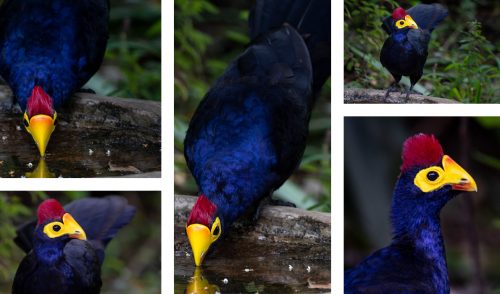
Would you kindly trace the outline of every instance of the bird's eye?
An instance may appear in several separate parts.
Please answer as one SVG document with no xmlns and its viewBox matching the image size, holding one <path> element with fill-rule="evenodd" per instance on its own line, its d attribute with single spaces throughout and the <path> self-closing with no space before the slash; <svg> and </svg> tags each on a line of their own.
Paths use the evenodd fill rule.
<svg viewBox="0 0 500 294">
<path fill-rule="evenodd" d="M 429 172 L 428 172 L 426 176 L 427 176 L 427 180 L 428 179 L 431 181 L 435 181 L 439 176 L 437 172 L 435 171 L 431 171 Z"/>
<path fill-rule="evenodd" d="M 402 26 L 404 25 L 404 21 L 402 19 L 400 22 L 399 20 L 399 25 Z"/>
<path fill-rule="evenodd" d="M 23 122 L 25 127 L 28 128 L 29 126 L 29 121 L 26 119 L 24 119 Z"/>
<path fill-rule="evenodd" d="M 218 226 L 216 227 L 215 228 L 213 232 L 213 235 L 217 236 L 220 232 L 220 230 Z"/>
<path fill-rule="evenodd" d="M 53 231 L 57 232 L 61 230 L 61 227 L 59 225 L 55 225 L 52 227 Z"/>
</svg>

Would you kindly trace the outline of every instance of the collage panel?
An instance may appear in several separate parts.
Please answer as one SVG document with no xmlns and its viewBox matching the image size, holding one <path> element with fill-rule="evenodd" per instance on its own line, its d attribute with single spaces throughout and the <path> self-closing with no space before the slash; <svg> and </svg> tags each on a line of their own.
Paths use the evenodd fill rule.
<svg viewBox="0 0 500 294">
<path fill-rule="evenodd" d="M 462 0 L 433 0 L 427 1 L 397 0 L 344 0 L 344 103 L 500 103 L 500 86 L 499 45 L 500 27 L 498 23 L 500 2 L 493 0 L 476 1 Z"/>
<path fill-rule="evenodd" d="M 174 44 L 175 82 L 174 123 L 175 145 L 174 261 L 175 293 L 219 293 L 316 293 L 329 292 L 331 288 L 331 181 L 330 138 L 331 122 L 330 45 L 331 31 L 330 0 L 198 1 L 194 11 L 192 1 L 174 0 Z"/>
<path fill-rule="evenodd" d="M 364 293 L 372 291 L 379 293 L 451 293 L 497 293 L 500 280 L 498 269 L 500 258 L 498 247 L 500 204 L 497 197 L 500 153 L 500 117 L 344 117 L 345 204 L 344 219 L 344 293 Z"/>
<path fill-rule="evenodd" d="M 59 191 L 57 192 L 0 192 L 0 235 L 2 239 L 0 243 L 0 293 L 131 293 L 160 293 L 161 285 L 161 202 L 160 192 L 117 192 Z"/>
<path fill-rule="evenodd" d="M 156 0 L 127 1 L 123 0 L 64 1 L 60 0 L 40 1 L 29 1 L 5 0 L 0 3 L 0 177 L 11 178 L 71 178 L 112 177 L 130 175 L 137 177 L 160 177 L 161 165 L 161 3 Z"/>
</svg>

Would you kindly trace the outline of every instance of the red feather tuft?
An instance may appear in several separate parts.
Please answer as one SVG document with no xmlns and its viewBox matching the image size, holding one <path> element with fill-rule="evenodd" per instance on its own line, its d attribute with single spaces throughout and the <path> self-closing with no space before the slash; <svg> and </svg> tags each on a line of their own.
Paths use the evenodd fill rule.
<svg viewBox="0 0 500 294">
<path fill-rule="evenodd" d="M 28 99 L 27 104 L 27 111 L 30 118 L 34 116 L 39 114 L 43 114 L 53 116 L 54 112 L 52 98 L 44 91 L 42 87 L 38 86 L 35 86 L 32 91 L 31 95 Z"/>
<path fill-rule="evenodd" d="M 395 20 L 404 19 L 407 14 L 405 10 L 403 8 L 399 7 L 395 9 L 392 14 L 392 18 Z"/>
<path fill-rule="evenodd" d="M 200 224 L 208 226 L 212 223 L 215 216 L 215 213 L 217 209 L 216 205 L 211 202 L 207 197 L 202 194 L 198 197 L 198 199 L 193 207 L 188 220 L 187 225 L 188 226 L 191 224 Z"/>
<path fill-rule="evenodd" d="M 58 201 L 54 199 L 47 199 L 40 204 L 38 208 L 38 224 L 42 224 L 49 220 L 53 220 L 62 219 L 62 217 L 65 213 L 64 209 Z"/>
<path fill-rule="evenodd" d="M 441 146 L 437 139 L 432 135 L 428 135 L 420 133 L 409 138 L 403 144 L 401 172 L 404 172 L 413 167 L 418 166 L 428 166 L 433 165 L 439 163 L 443 156 L 443 151 Z"/>
</svg>

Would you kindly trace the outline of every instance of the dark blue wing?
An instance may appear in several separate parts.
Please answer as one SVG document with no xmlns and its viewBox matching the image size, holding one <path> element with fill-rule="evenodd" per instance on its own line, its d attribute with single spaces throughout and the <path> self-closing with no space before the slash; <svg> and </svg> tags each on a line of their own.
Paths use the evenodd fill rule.
<svg viewBox="0 0 500 294">
<path fill-rule="evenodd" d="M 432 31 L 448 14 L 447 8 L 440 4 L 435 3 L 433 4 L 419 4 L 409 9 L 407 12 L 413 19 L 416 22 L 420 29 Z"/>
</svg>

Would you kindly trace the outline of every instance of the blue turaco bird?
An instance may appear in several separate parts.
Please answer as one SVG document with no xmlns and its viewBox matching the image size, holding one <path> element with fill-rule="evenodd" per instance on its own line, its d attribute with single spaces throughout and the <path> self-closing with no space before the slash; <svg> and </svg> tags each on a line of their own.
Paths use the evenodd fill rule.
<svg viewBox="0 0 500 294">
<path fill-rule="evenodd" d="M 12 290 L 12 294 L 38 294 L 42 293 L 75 294 L 92 294 L 100 292 L 101 284 L 100 269 L 104 259 L 104 251 L 106 246 L 122 227 L 129 223 L 134 215 L 136 209 L 123 198 L 118 196 L 109 196 L 102 198 L 87 198 L 74 201 L 63 208 L 57 200 L 49 199 L 42 202 L 38 207 L 37 220 L 24 225 L 17 230 L 16 242 L 27 254 L 20 264 L 15 276 Z"/>
<path fill-rule="evenodd" d="M 315 97 L 329 76 L 330 68 L 330 0 L 257 0 L 250 14 L 249 22 L 251 43 L 245 51 L 235 59 L 203 98 L 190 122 L 185 141 L 185 158 L 199 188 L 199 197 L 190 214 L 186 227 L 196 266 L 200 266 L 212 244 L 229 231 L 232 223 L 243 215 L 256 211 L 253 217 L 258 218 L 258 207 L 264 199 L 269 199 L 273 191 L 279 188 L 298 166 L 305 148 L 309 121 Z"/>
<path fill-rule="evenodd" d="M 13 91 L 14 98 L 24 112 L 24 126 L 32 136 L 42 157 L 45 155 L 47 144 L 55 128 L 57 115 L 56 110 L 89 80 L 99 68 L 102 62 L 108 37 L 109 0 L 75 0 L 71 1 L 61 0 L 4 0 L 0 9 L 0 75 Z"/>
<path fill-rule="evenodd" d="M 403 145 L 401 173 L 395 187 L 393 194 L 391 213 L 391 220 L 394 230 L 393 238 L 390 245 L 375 252 L 363 260 L 355 267 L 345 272 L 344 293 L 349 294 L 377 293 L 404 294 L 410 293 L 429 294 L 446 294 L 450 291 L 444 244 L 441 232 L 439 214 L 444 205 L 462 191 L 477 191 L 477 186 L 473 178 L 461 167 L 447 155 L 443 154 L 442 147 L 433 135 L 418 134 L 407 139 Z"/>
<path fill-rule="evenodd" d="M 396 8 L 390 16 L 384 19 L 382 27 L 389 35 L 383 45 L 380 56 L 380 60 L 383 66 L 389 70 L 396 81 L 388 88 L 385 97 L 387 98 L 392 90 L 399 82 L 403 76 L 409 76 L 411 85 L 406 94 L 405 100 L 407 100 L 414 86 L 423 75 L 423 68 L 427 58 L 431 32 L 448 14 L 447 9 L 440 4 L 419 4 L 406 11 L 400 7 Z"/>
</svg>

